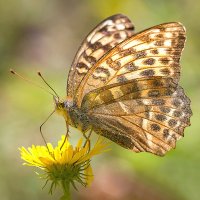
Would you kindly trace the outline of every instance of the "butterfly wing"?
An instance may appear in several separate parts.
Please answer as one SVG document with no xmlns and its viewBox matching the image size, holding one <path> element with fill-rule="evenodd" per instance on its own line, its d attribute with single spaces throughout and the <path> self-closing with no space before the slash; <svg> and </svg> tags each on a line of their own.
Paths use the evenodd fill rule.
<svg viewBox="0 0 200 200">
<path fill-rule="evenodd" d="M 70 70 L 68 77 L 67 91 L 67 95 L 73 97 L 76 95 L 76 91 L 79 85 L 83 78 L 87 73 L 90 68 L 104 55 L 111 49 L 118 44 L 127 38 L 133 35 L 134 28 L 130 20 L 125 16 L 121 14 L 117 14 L 110 17 L 101 22 L 98 26 L 91 31 L 81 45 L 75 57 Z"/>
<path fill-rule="evenodd" d="M 180 76 L 180 64 L 179 62 L 182 50 L 184 46 L 185 38 L 185 28 L 179 23 L 167 23 L 155 26 L 132 36 L 121 43 L 114 48 L 97 62 L 87 73 L 82 80 L 77 90 L 76 96 L 77 98 L 76 102 L 79 107 L 84 106 L 83 104 L 87 101 L 95 101 L 99 99 L 99 95 L 91 97 L 89 97 L 88 93 L 98 88 L 107 87 L 117 84 L 122 85 L 128 81 L 142 79 L 147 79 L 155 77 L 172 78 L 174 83 L 174 87 L 176 87 Z M 117 91 L 113 95 L 115 99 L 120 95 L 124 95 Z"/>
<path fill-rule="evenodd" d="M 182 88 L 178 84 L 180 76 L 180 67 L 179 60 L 184 46 L 185 38 L 185 30 L 181 23 L 167 23 L 152 27 L 133 36 L 120 43 L 101 58 L 87 70 L 87 74 L 84 75 L 75 91 L 74 100 L 77 106 L 85 111 L 90 118 L 94 131 L 108 138 L 126 148 L 131 149 L 136 152 L 147 151 L 159 155 L 163 155 L 170 149 L 175 147 L 176 140 L 183 136 L 184 128 L 190 124 L 189 120 L 191 115 L 190 102 L 184 93 Z"/>
<path fill-rule="evenodd" d="M 183 137 L 184 128 L 190 125 L 190 118 L 192 113 L 190 107 L 190 100 L 186 96 L 182 88 L 178 86 L 176 90 L 172 95 L 167 95 L 151 98 L 147 96 L 132 98 L 134 99 L 119 100 L 109 104 L 105 104 L 99 107 L 96 107 L 90 110 L 89 113 L 93 126 L 95 132 L 107 138 L 128 149 L 130 149 L 136 152 L 149 152 L 161 156 L 165 155 L 166 152 L 175 147 L 177 140 Z M 143 92 L 142 87 L 138 91 Z"/>
</svg>

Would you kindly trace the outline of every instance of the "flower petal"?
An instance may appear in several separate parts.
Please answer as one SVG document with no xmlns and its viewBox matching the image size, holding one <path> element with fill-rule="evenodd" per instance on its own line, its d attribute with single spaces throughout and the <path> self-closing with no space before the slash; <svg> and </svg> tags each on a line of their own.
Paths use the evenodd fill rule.
<svg viewBox="0 0 200 200">
<path fill-rule="evenodd" d="M 94 179 L 93 171 L 91 166 L 90 164 L 86 170 L 85 169 L 86 179 L 86 183 L 89 187 L 90 186 Z"/>
</svg>

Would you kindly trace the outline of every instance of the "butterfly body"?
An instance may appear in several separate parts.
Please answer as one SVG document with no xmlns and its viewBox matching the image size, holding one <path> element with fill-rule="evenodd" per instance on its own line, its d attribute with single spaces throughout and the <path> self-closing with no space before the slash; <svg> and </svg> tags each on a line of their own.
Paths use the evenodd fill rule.
<svg viewBox="0 0 200 200">
<path fill-rule="evenodd" d="M 72 102 L 70 97 L 67 97 L 67 100 L 66 100 L 62 102 L 58 101 L 55 103 L 56 107 L 56 110 L 59 115 L 63 116 L 67 124 L 78 129 L 82 132 L 84 133 L 88 131 L 91 127 L 91 123 L 89 118 L 87 114 L 83 110 L 79 108 Z"/>
<path fill-rule="evenodd" d="M 190 125 L 190 118 L 192 114 L 190 107 L 190 100 L 185 94 L 182 88 L 178 85 L 180 77 L 180 58 L 185 42 L 185 29 L 182 24 L 175 22 L 161 24 L 150 28 L 136 34 L 134 32 L 134 27 L 129 19 L 125 15 L 118 14 L 108 18 L 99 24 L 86 38 L 79 49 L 72 64 L 70 72 L 68 76 L 67 91 L 68 96 L 65 102 L 56 105 L 60 114 L 64 116 L 66 123 L 79 129 L 84 133 L 90 129 L 103 136 L 128 149 L 138 152 L 149 152 L 161 156 L 165 155 L 166 152 L 175 147 L 176 141 L 182 137 L 184 128 Z"/>
</svg>

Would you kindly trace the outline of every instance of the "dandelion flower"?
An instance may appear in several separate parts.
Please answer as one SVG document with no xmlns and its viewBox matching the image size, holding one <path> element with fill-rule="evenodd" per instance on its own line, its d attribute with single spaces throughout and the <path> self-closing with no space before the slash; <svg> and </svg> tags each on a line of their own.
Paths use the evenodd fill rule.
<svg viewBox="0 0 200 200">
<path fill-rule="evenodd" d="M 53 190 L 59 185 L 61 185 L 63 189 L 64 195 L 61 199 L 70 199 L 70 195 L 69 190 L 71 184 L 76 190 L 76 181 L 84 186 L 88 186 L 92 183 L 93 179 L 93 173 L 92 168 L 90 164 L 91 158 L 98 154 L 102 153 L 108 150 L 108 144 L 100 136 L 95 145 L 90 149 L 88 141 L 84 146 L 83 143 L 83 139 L 80 139 L 75 147 L 70 144 L 68 140 L 65 140 L 65 136 L 63 136 L 59 142 L 58 140 L 58 144 L 55 148 L 49 143 L 45 146 L 37 146 L 33 145 L 27 149 L 23 147 L 20 148 L 21 158 L 25 161 L 24 165 L 33 166 L 41 169 L 45 174 L 39 174 L 40 177 L 46 179 L 46 182 L 51 182 L 50 193 L 52 194 Z"/>
</svg>

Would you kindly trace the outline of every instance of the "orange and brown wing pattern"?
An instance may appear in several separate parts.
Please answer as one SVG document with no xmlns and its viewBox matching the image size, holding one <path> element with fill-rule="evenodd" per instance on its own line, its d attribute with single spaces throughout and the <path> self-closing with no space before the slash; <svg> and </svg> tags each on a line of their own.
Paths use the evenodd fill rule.
<svg viewBox="0 0 200 200">
<path fill-rule="evenodd" d="M 73 97 L 76 95 L 76 91 L 85 75 L 88 73 L 89 69 L 93 67 L 96 62 L 111 49 L 124 40 L 133 35 L 134 28 L 130 20 L 125 16 L 121 14 L 117 14 L 110 17 L 101 22 L 98 26 L 91 31 L 81 45 L 76 55 L 69 73 L 68 78 L 67 91 L 67 95 Z"/>
<path fill-rule="evenodd" d="M 150 152 L 154 154 L 162 156 L 172 148 L 175 148 L 176 141 L 183 136 L 184 128 L 190 125 L 190 118 L 192 114 L 190 107 L 190 101 L 184 93 L 183 89 L 178 84 L 180 77 L 180 64 L 179 62 L 185 42 L 185 29 L 180 23 L 174 22 L 161 24 L 145 30 L 137 34 L 133 35 L 133 27 L 129 19 L 122 15 L 116 15 L 107 19 L 101 23 L 90 33 L 78 52 L 73 63 L 69 76 L 68 85 L 68 95 L 73 97 L 74 105 L 88 117 L 86 121 L 91 123 L 92 129 L 97 133 L 107 138 L 128 149 L 138 152 Z"/>
<path fill-rule="evenodd" d="M 117 84 L 122 85 L 132 80 L 141 79 L 147 79 L 157 77 L 168 78 L 172 78 L 175 85 L 176 86 L 179 80 L 180 74 L 180 66 L 179 62 L 182 50 L 184 46 L 185 40 L 185 28 L 179 23 L 174 22 L 170 23 L 167 23 L 155 26 L 151 28 L 134 35 L 119 44 L 114 48 L 107 54 L 100 59 L 96 64 L 89 69 L 87 73 L 82 80 L 78 88 L 76 95 L 77 99 L 76 100 L 78 106 L 80 107 L 82 103 L 84 96 L 95 89 L 110 86 Z M 100 98 L 98 94 L 96 98 Z M 117 96 L 115 93 L 115 99 Z"/>
<path fill-rule="evenodd" d="M 192 113 L 190 107 L 190 101 L 184 93 L 183 88 L 178 87 L 172 95 L 168 95 L 150 98 L 146 97 L 119 101 L 90 110 L 89 114 L 92 120 L 92 125 L 95 132 L 107 138 L 128 149 L 130 149 L 136 152 L 149 152 L 161 156 L 165 155 L 166 152 L 175 147 L 177 140 L 183 137 L 184 128 L 190 125 L 190 118 Z"/>
<path fill-rule="evenodd" d="M 120 101 L 132 99 L 136 99 L 141 98 L 139 99 L 148 98 L 153 98 L 172 95 L 175 92 L 177 85 L 172 78 L 162 77 L 149 77 L 148 79 L 146 78 L 136 79 L 124 82 L 122 85 L 122 83 L 118 83 L 110 85 L 94 90 L 90 92 L 86 95 L 85 96 L 82 102 L 82 107 L 83 109 L 88 111 L 92 109 L 97 107 L 101 107 L 105 105 Z"/>
</svg>

